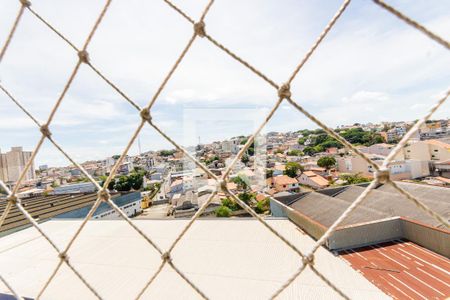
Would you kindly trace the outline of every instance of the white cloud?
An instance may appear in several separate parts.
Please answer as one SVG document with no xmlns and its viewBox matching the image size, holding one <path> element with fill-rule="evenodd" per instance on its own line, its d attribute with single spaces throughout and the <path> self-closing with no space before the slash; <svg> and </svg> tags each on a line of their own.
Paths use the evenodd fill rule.
<svg viewBox="0 0 450 300">
<path fill-rule="evenodd" d="M 351 97 L 346 97 L 342 98 L 342 102 L 347 104 L 352 103 L 367 103 L 380 102 L 384 102 L 390 99 L 389 95 L 385 94 L 387 93 L 368 91 L 359 91 L 349 96 Z"/>
<path fill-rule="evenodd" d="M 372 3 L 354 1 L 292 83 L 293 98 L 330 126 L 356 122 L 407 119 L 416 119 L 438 99 L 434 96 L 447 88 L 450 74 L 450 56 L 444 48 Z M 192 26 L 162 1 L 131 0 L 114 2 L 88 48 L 93 64 L 141 106 L 149 102 L 192 34 Z M 317 2 L 288 0 L 282 6 L 276 1 L 265 0 L 231 1 L 215 2 L 205 20 L 209 33 L 238 55 L 279 84 L 285 81 L 340 5 L 341 0 Z M 152 116 L 172 137 L 182 131 L 182 107 L 271 107 L 277 99 L 277 91 L 249 70 L 204 39 L 199 38 L 194 43 L 156 102 Z M 139 117 L 136 111 L 84 64 L 55 116 L 54 125 L 58 139 L 82 160 L 118 152 L 136 127 Z M 42 123 L 46 119 L 76 62 L 77 54 L 33 16 L 26 12 L 0 68 L 1 81 Z M 87 0 L 59 1 L 41 0 L 32 6 L 78 46 L 82 45 L 101 8 L 101 3 Z M 11 145 L 27 145 L 33 125 L 25 120 L 22 112 L 0 93 L 0 130 L 17 133 L 4 136 L 0 148 Z M 430 5 L 428 1 L 415 1 L 413 6 L 400 2 L 396 5 L 443 37 L 450 36 L 449 7 L 442 2 Z M 282 131 L 315 126 L 291 106 L 283 104 L 269 125 Z M 0 43 L 5 40 L 18 8 L 19 3 L 2 1 L 0 12 Z M 145 133 L 142 146 L 153 149 L 168 146 L 162 137 Z M 207 1 L 179 1 L 181 6 L 197 18 Z M 440 110 L 439 116 L 448 117 L 448 105 Z M 96 143 L 91 147 L 76 147 L 81 143 Z M 227 137 L 226 127 L 222 126 L 220 134 Z M 39 159 L 51 158 L 48 151 Z"/>
</svg>

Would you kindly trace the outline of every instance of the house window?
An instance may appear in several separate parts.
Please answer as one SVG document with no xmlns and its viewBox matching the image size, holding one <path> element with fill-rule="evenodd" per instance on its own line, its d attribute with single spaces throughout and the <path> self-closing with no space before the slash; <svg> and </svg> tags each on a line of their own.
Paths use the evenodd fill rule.
<svg viewBox="0 0 450 300">
<path fill-rule="evenodd" d="M 283 185 L 283 188 L 286 188 L 286 185 Z"/>
</svg>

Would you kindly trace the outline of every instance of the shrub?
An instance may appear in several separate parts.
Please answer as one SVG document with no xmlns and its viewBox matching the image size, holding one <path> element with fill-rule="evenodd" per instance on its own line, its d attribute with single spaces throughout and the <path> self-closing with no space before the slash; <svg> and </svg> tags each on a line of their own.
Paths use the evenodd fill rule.
<svg viewBox="0 0 450 300">
<path fill-rule="evenodd" d="M 258 213 L 264 213 L 268 211 L 270 212 L 270 200 L 268 197 L 258 202 L 255 208 L 255 211 Z"/>
<path fill-rule="evenodd" d="M 250 205 L 251 200 L 255 198 L 255 195 L 251 193 L 244 192 L 240 194 L 239 193 L 238 198 L 248 205 Z"/>
<path fill-rule="evenodd" d="M 216 217 L 230 217 L 232 211 L 231 210 L 231 209 L 223 205 L 219 207 L 215 210 Z"/>
<path fill-rule="evenodd" d="M 222 200 L 222 206 L 223 206 L 227 207 L 233 211 L 239 210 L 240 208 L 240 206 L 233 200 L 228 197 L 223 199 Z"/>
<path fill-rule="evenodd" d="M 338 177 L 346 182 L 343 185 L 357 184 L 362 183 L 368 182 L 372 181 L 368 178 L 364 177 L 359 173 L 355 174 L 342 174 Z"/>
</svg>

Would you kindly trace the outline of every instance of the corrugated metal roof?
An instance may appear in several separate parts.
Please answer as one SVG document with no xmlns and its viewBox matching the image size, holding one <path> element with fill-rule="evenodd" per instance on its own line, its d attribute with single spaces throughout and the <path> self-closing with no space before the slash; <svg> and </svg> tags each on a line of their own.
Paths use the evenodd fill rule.
<svg viewBox="0 0 450 300">
<path fill-rule="evenodd" d="M 21 201 L 26 210 L 30 213 L 32 217 L 40 220 L 44 220 L 66 212 L 78 209 L 93 204 L 97 197 L 97 193 L 92 193 L 88 194 L 70 194 L 60 195 L 40 196 L 22 199 Z M 29 222 L 15 205 L 8 214 L 4 224 L 0 229 L 0 232 L 27 225 Z M 5 210 L 6 202 L 0 203 L 0 214 Z"/>
<path fill-rule="evenodd" d="M 312 192 L 289 206 L 326 227 L 331 226 L 339 217 L 351 203 L 350 202 L 339 198 L 335 198 L 315 192 Z M 341 225 L 347 225 L 370 221 L 385 218 L 385 215 L 377 210 L 372 209 L 365 207 L 363 204 L 358 207 L 345 219 Z"/>
<path fill-rule="evenodd" d="M 440 223 L 418 208 L 409 200 L 389 186 L 385 185 L 373 190 L 361 204 L 345 219 L 341 225 L 349 225 L 378 220 L 398 216 L 406 217 L 436 227 L 441 227 Z M 365 189 L 359 186 L 350 186 L 333 197 L 314 192 L 302 197 L 289 205 L 289 206 L 312 219 L 327 227 L 331 226 L 345 210 Z M 401 186 L 424 202 L 425 204 L 445 217 L 450 218 L 450 190 L 445 188 L 403 183 L 397 183 Z"/>
<path fill-rule="evenodd" d="M 397 191 L 390 186 L 385 185 L 371 192 L 361 205 L 367 208 L 373 209 L 383 213 L 385 217 L 401 216 L 410 218 L 438 228 L 441 224 L 416 206 Z M 403 184 L 399 183 L 402 188 L 406 187 L 405 189 L 417 197 L 428 206 L 446 218 L 450 217 L 450 190 L 443 188 L 431 189 L 422 185 L 412 184 Z M 365 189 L 361 187 L 353 186 L 336 196 L 338 198 L 346 200 L 349 204 L 355 200 Z"/>
<path fill-rule="evenodd" d="M 450 295 L 450 260 L 409 241 L 399 240 L 394 242 L 384 243 L 340 252 L 341 257 L 350 263 L 353 268 L 357 270 L 382 290 L 395 299 L 447 299 Z"/>
<path fill-rule="evenodd" d="M 298 256 L 255 219 L 234 219 L 224 220 L 197 220 L 172 253 L 173 263 L 211 299 L 267 299 L 298 269 L 300 261 Z M 100 294 L 105 299 L 133 299 L 159 266 L 161 259 L 158 253 L 124 221 L 112 220 L 89 221 L 68 254 L 72 263 Z M 58 262 L 57 254 L 34 229 L 30 228 L 0 239 L 0 266 L 2 273 L 22 296 L 34 297 Z M 389 299 L 386 295 L 343 261 L 323 248 L 319 248 L 316 254 L 315 265 L 330 280 L 353 299 Z M 198 299 L 198 295 L 169 267 L 165 268 L 144 295 L 143 299 Z M 333 299 L 339 296 L 308 268 L 280 295 L 279 299 Z M 92 299 L 92 295 L 64 264 L 42 299 Z M 166 250 L 189 220 L 135 220 L 136 225 L 155 241 L 162 249 Z M 268 220 L 282 235 L 304 252 L 310 249 L 314 242 L 309 236 L 301 232 L 289 220 Z M 43 230 L 48 233 L 59 247 L 63 248 L 81 221 L 50 221 L 42 224 Z M 7 288 L 0 283 L 0 292 L 7 292 Z"/>
</svg>

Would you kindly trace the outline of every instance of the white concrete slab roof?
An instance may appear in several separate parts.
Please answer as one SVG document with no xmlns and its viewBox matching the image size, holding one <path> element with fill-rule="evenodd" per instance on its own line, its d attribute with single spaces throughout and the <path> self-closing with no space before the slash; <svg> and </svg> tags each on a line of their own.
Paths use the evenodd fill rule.
<svg viewBox="0 0 450 300">
<path fill-rule="evenodd" d="M 260 223 L 253 219 L 205 219 L 196 222 L 172 253 L 173 263 L 180 269 L 211 299 L 267 299 L 298 269 L 300 261 L 298 256 Z M 94 220 L 89 222 L 69 252 L 71 262 L 104 299 L 135 299 L 136 295 L 154 273 L 161 261 L 158 253 L 123 220 Z M 34 298 L 58 262 L 57 254 L 33 227 L 19 232 L 0 238 L 0 272 L 22 297 Z M 352 299 L 390 299 L 341 259 L 321 247 L 316 254 L 316 267 Z M 159 276 L 144 294 L 143 299 L 199 299 L 199 295 L 169 267 L 165 267 Z M 336 299 L 340 297 L 308 268 L 280 295 L 279 299 Z M 64 265 L 41 299 L 95 299 L 91 293 L 71 271 Z M 163 249 L 167 249 L 188 220 L 135 220 L 136 224 Z M 311 248 L 314 241 L 289 221 L 284 219 L 267 221 L 305 253 Z M 65 246 L 81 221 L 58 220 L 45 222 L 41 225 L 61 249 Z M 0 293 L 8 293 L 7 289 L 0 281 Z"/>
</svg>

